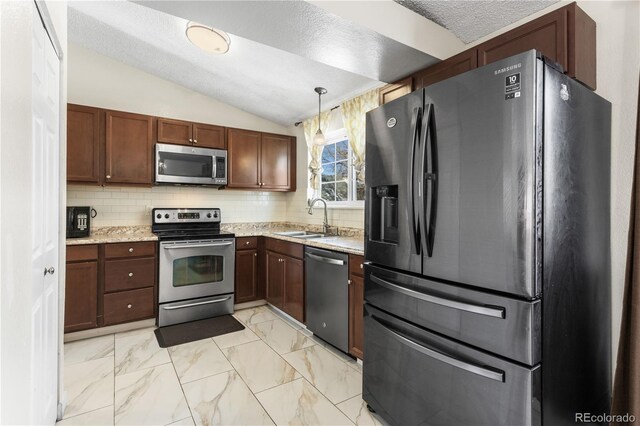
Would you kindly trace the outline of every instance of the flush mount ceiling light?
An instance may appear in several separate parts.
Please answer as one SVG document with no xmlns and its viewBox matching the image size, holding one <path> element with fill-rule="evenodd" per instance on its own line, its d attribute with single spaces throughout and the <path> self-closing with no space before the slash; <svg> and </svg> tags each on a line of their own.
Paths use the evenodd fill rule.
<svg viewBox="0 0 640 426">
<path fill-rule="evenodd" d="M 186 34 L 187 38 L 196 46 L 209 53 L 218 54 L 224 54 L 229 50 L 230 40 L 228 34 L 223 31 L 209 27 L 191 21 L 187 23 Z"/>
<path fill-rule="evenodd" d="M 326 144 L 326 140 L 321 129 L 321 96 L 327 93 L 326 89 L 322 87 L 317 87 L 313 90 L 318 94 L 319 101 L 318 124 L 318 129 L 315 135 L 313 140 L 313 144 L 318 146 L 322 146 Z"/>
</svg>

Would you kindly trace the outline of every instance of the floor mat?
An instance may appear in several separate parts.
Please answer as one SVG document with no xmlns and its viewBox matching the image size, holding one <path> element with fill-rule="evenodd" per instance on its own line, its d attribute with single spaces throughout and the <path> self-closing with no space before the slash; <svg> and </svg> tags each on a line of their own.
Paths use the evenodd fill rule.
<svg viewBox="0 0 640 426">
<path fill-rule="evenodd" d="M 155 334 L 160 347 L 164 348 L 191 342 L 242 330 L 246 328 L 231 315 L 225 315 L 223 316 L 162 327 L 155 330 Z"/>
</svg>

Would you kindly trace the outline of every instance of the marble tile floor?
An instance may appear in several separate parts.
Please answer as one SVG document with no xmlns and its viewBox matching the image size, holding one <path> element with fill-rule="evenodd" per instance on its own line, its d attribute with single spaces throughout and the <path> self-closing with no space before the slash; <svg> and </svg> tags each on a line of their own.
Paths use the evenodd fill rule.
<svg viewBox="0 0 640 426">
<path fill-rule="evenodd" d="M 362 372 L 359 364 L 314 336 L 304 328 L 266 305 L 238 311 L 233 315 L 246 326 L 242 331 L 164 349 L 159 347 L 152 328 L 138 330 L 73 342 L 65 344 L 65 366 L 64 377 L 67 405 L 64 416 L 59 425 L 279 425 L 290 424 L 313 425 L 387 425 L 384 421 L 368 411 L 362 399 Z"/>
</svg>

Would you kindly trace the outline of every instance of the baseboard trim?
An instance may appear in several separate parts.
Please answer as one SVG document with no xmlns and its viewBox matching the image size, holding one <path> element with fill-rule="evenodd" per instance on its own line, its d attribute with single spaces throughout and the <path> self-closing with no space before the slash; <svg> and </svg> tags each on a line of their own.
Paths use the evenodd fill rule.
<svg viewBox="0 0 640 426">
<path fill-rule="evenodd" d="M 110 326 L 102 327 L 70 333 L 64 334 L 64 343 L 80 340 L 122 332 L 130 331 L 143 328 L 152 327 L 156 325 L 156 318 L 151 318 L 149 319 L 121 324 Z"/>
</svg>

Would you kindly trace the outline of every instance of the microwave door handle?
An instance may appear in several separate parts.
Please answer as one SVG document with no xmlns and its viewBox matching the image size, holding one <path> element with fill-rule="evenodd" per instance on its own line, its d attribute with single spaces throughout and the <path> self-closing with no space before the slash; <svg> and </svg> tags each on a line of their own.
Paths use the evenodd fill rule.
<svg viewBox="0 0 640 426">
<path fill-rule="evenodd" d="M 212 174 L 211 178 L 215 180 L 215 179 L 217 175 L 217 159 L 215 155 L 212 155 Z"/>
</svg>

